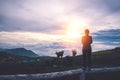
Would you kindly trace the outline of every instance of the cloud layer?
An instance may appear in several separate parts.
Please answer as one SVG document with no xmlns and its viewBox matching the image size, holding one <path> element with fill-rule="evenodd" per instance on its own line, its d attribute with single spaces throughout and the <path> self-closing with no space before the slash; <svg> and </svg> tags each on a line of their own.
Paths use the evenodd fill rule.
<svg viewBox="0 0 120 80">
<path fill-rule="evenodd" d="M 113 28 L 119 28 L 120 22 L 119 24 L 120 18 L 119 16 L 120 12 L 120 1 L 118 0 L 104 0 L 106 1 L 100 0 L 96 0 L 98 1 L 93 0 L 89 1 L 90 0 L 65 0 L 67 1 L 61 0 L 50 0 L 52 1 L 46 0 L 40 0 L 35 1 L 31 0 L 25 0 L 27 1 L 21 0 L 20 1 L 14 0 L 11 1 L 7 0 L 1 0 L 0 3 L 0 31 L 35 31 L 47 33 L 49 32 L 50 33 L 56 32 L 64 28 L 61 28 L 61 24 L 66 20 L 61 18 L 63 17 L 67 17 L 68 20 L 71 15 L 75 15 L 81 18 L 81 20 L 84 19 L 88 20 L 86 21 L 88 25 L 86 26 L 92 30 L 107 29 L 112 27 Z M 88 27 L 91 26 L 93 27 Z"/>
<path fill-rule="evenodd" d="M 35 0 L 37 1 L 31 0 L 0 0 L 0 47 L 3 48 L 7 48 L 24 47 L 32 50 L 41 55 L 53 55 L 54 52 L 57 51 L 64 49 L 68 55 L 73 47 L 77 48 L 78 52 L 81 53 L 80 49 L 81 49 L 80 39 L 79 42 L 77 46 L 69 44 L 68 40 L 64 40 L 66 39 L 65 32 L 66 34 L 66 29 L 69 29 L 68 23 L 72 25 L 73 27 L 73 28 L 77 28 L 75 24 L 73 25 L 72 22 L 77 22 L 82 25 L 77 25 L 81 27 L 77 29 L 82 29 L 79 31 L 84 30 L 86 28 L 90 29 L 91 32 L 93 36 L 94 42 L 92 46 L 93 46 L 93 51 L 98 50 L 105 49 L 102 47 L 111 48 L 112 48 L 116 46 L 120 46 L 120 1 L 118 0 Z"/>
</svg>

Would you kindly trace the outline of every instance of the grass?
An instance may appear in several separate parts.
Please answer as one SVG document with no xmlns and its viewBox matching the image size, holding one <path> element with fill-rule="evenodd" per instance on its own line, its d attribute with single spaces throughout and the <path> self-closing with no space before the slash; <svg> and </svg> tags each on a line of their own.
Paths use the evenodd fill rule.
<svg viewBox="0 0 120 80">
<path fill-rule="evenodd" d="M 63 71 L 68 70 L 81 68 L 83 63 L 82 55 L 78 55 L 80 56 L 70 57 L 66 57 L 62 59 L 60 59 L 53 57 L 46 59 L 41 59 L 38 61 L 32 61 L 22 62 L 18 63 L 20 62 L 11 63 L 7 62 L 8 63 L 1 63 L 0 66 L 0 74 L 23 74 L 28 73 L 26 74 L 37 73 L 45 73 L 52 72 Z M 92 55 L 92 67 L 107 67 L 120 66 L 120 52 L 116 52 L 113 50 L 104 50 L 102 51 L 93 52 Z"/>
<path fill-rule="evenodd" d="M 111 50 L 103 50 L 101 51 L 97 51 L 92 53 L 92 55 L 103 55 L 106 54 L 104 55 L 108 54 L 112 54 L 114 52 Z"/>
</svg>

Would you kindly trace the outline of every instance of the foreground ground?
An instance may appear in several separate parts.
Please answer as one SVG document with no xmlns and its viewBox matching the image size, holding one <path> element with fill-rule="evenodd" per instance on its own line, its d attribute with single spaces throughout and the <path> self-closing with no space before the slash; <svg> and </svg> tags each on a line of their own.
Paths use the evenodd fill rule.
<svg viewBox="0 0 120 80">
<path fill-rule="evenodd" d="M 45 59 L 43 58 L 38 61 L 33 62 L 29 62 L 31 60 L 28 60 L 28 62 L 21 62 L 22 63 L 14 62 L 9 62 L 9 61 L 5 63 L 0 63 L 0 74 L 24 74 L 28 73 L 26 74 L 39 73 L 44 73 L 53 72 L 64 71 L 68 70 L 81 68 L 83 63 L 81 62 L 83 62 L 82 57 L 82 55 L 78 55 L 80 56 L 70 57 L 69 56 L 64 58 L 60 59 L 53 57 L 45 58 Z M 120 48 L 115 48 L 115 49 L 100 51 L 92 53 L 92 68 L 97 67 L 111 67 L 120 66 Z"/>
</svg>

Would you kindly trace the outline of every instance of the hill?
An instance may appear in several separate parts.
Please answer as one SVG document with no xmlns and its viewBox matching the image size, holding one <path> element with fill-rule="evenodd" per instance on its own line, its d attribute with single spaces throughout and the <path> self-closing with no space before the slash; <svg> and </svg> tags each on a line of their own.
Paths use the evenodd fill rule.
<svg viewBox="0 0 120 80">
<path fill-rule="evenodd" d="M 17 48 L 13 49 L 0 49 L 0 52 L 5 52 L 11 54 L 20 56 L 33 57 L 39 57 L 37 54 L 30 50 L 28 50 L 24 48 Z"/>
<path fill-rule="evenodd" d="M 29 62 L 25 62 L 13 64 L 4 64 L 0 65 L 0 72 L 1 70 L 0 74 L 19 74 L 19 73 L 23 74 L 27 73 L 28 74 L 35 73 L 39 73 L 54 72 L 63 71 L 68 70 L 81 68 L 83 63 L 83 59 L 82 55 L 80 55 L 78 56 L 73 57 L 71 56 L 66 57 L 59 59 L 61 58 L 51 57 L 43 57 L 31 58 L 28 60 L 27 61 Z M 120 47 L 116 47 L 118 48 L 108 50 L 104 50 L 95 52 L 92 53 L 92 68 L 95 67 L 111 67 L 120 66 Z"/>
<path fill-rule="evenodd" d="M 10 63 L 11 64 L 21 62 L 25 60 L 30 60 L 30 58 L 28 57 L 20 56 L 11 54 L 4 52 L 0 52 L 0 64 L 5 63 L 9 64 Z"/>
</svg>

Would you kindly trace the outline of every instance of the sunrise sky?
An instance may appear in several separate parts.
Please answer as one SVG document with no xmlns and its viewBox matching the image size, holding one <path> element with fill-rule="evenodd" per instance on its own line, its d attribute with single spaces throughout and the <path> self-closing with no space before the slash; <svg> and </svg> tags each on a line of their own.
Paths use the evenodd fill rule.
<svg viewBox="0 0 120 80">
<path fill-rule="evenodd" d="M 24 48 L 32 50 L 38 54 L 42 56 L 55 56 L 55 52 L 57 51 L 64 50 L 66 56 L 72 54 L 71 51 L 72 49 L 76 49 L 79 55 L 80 53 L 81 55 L 81 46 L 82 48 L 81 42 L 81 38 L 84 34 L 84 29 L 87 29 L 86 28 L 90 30 L 90 33 L 93 37 L 93 41 L 92 47 L 93 51 L 95 51 L 109 49 L 119 46 L 120 46 L 120 1 L 118 0 L 0 0 L 0 48 L 19 48 L 24 47 Z"/>
</svg>

